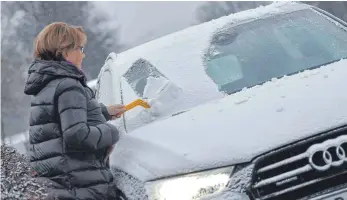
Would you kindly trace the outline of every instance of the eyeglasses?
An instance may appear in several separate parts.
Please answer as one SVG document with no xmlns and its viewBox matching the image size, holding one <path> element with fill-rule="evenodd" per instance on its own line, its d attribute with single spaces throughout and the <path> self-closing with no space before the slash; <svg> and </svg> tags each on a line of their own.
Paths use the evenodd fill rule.
<svg viewBox="0 0 347 200">
<path fill-rule="evenodd" d="M 80 48 L 81 53 L 84 54 L 84 47 L 82 45 Z"/>
</svg>

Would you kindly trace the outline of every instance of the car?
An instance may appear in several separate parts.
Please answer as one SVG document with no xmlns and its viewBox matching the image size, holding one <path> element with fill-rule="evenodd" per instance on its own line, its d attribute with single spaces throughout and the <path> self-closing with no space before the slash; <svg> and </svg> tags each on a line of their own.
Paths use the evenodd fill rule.
<svg viewBox="0 0 347 200">
<path fill-rule="evenodd" d="M 267 6 L 237 13 L 179 31 L 118 54 L 110 53 L 98 76 L 96 98 L 104 104 L 127 104 L 137 99 L 145 100 L 152 108 L 147 109 L 140 106 L 128 111 L 119 119 L 110 122 L 118 127 L 122 136 L 110 156 L 110 165 L 115 177 L 115 182 L 124 200 L 189 200 L 204 199 L 277 200 L 312 199 L 342 200 L 347 198 L 347 94 L 344 89 L 347 84 L 347 27 L 345 22 L 318 8 L 297 2 L 276 2 Z"/>
</svg>

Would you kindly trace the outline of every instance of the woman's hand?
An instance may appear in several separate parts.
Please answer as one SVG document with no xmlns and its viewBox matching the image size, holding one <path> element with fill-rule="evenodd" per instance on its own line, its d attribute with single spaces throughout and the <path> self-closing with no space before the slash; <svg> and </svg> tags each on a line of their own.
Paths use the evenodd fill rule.
<svg viewBox="0 0 347 200">
<path fill-rule="evenodd" d="M 120 118 L 122 114 L 126 111 L 123 105 L 109 105 L 111 106 L 107 106 L 107 110 L 110 116 L 111 116 L 111 120 L 113 120 L 117 118 Z"/>
</svg>

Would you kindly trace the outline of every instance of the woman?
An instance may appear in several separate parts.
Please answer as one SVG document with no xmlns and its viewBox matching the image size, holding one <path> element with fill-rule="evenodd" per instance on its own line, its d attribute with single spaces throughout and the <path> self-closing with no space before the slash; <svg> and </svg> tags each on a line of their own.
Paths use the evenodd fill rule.
<svg viewBox="0 0 347 200">
<path fill-rule="evenodd" d="M 29 153 L 31 164 L 37 176 L 50 178 L 54 185 L 51 195 L 57 199 L 99 200 L 116 199 L 115 189 L 112 185 L 113 177 L 106 162 L 109 151 L 119 138 L 117 129 L 105 121 L 118 117 L 125 109 L 121 106 L 114 105 L 107 107 L 96 102 L 93 92 L 87 85 L 85 76 L 81 69 L 82 61 L 85 55 L 83 50 L 87 40 L 82 28 L 68 25 L 64 23 L 57 22 L 46 26 L 38 35 L 34 43 L 34 60 L 29 69 L 24 93 L 32 96 L 30 114 L 30 148 Z"/>
</svg>

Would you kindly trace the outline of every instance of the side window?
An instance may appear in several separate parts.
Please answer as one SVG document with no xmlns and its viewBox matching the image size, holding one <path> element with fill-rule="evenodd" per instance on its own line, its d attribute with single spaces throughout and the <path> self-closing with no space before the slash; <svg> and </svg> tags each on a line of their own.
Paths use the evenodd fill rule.
<svg viewBox="0 0 347 200">
<path fill-rule="evenodd" d="M 111 94 L 113 90 L 112 80 L 112 76 L 110 71 L 108 70 L 106 71 L 104 71 L 100 79 L 100 81 L 98 89 L 98 101 L 103 104 L 108 105 L 114 104 L 114 102 L 112 102 L 112 94 Z"/>
<path fill-rule="evenodd" d="M 122 98 L 123 104 L 127 104 L 141 97 L 137 94 L 135 92 L 124 77 L 121 77 L 121 82 L 122 94 Z"/>
<path fill-rule="evenodd" d="M 136 60 L 124 75 L 121 78 L 122 98 L 123 104 L 127 104 L 139 98 L 144 99 L 151 99 L 155 98 L 158 93 L 162 88 L 166 86 L 169 81 L 161 72 L 148 61 L 143 59 Z M 134 129 L 138 127 L 147 122 L 147 117 L 146 112 L 140 112 L 145 109 L 141 107 L 136 107 L 129 111 L 124 114 L 124 118 L 126 125 L 126 129 L 129 131 Z"/>
<path fill-rule="evenodd" d="M 123 87 L 128 87 L 133 88 L 131 94 L 124 94 L 123 93 L 124 97 L 129 96 L 137 95 L 137 98 L 151 98 L 154 92 L 158 90 L 168 82 L 168 79 L 155 67 L 151 63 L 146 60 L 142 59 L 138 59 L 137 61 L 133 63 L 129 70 L 121 77 L 125 79 L 126 83 L 125 86 L 122 82 Z"/>
</svg>

